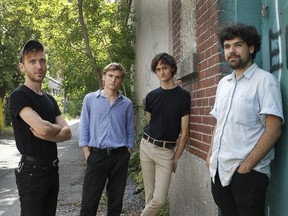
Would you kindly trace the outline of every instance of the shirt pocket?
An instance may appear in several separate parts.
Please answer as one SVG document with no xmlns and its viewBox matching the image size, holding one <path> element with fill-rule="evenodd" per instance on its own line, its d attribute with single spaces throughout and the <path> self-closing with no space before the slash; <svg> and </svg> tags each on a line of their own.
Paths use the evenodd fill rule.
<svg viewBox="0 0 288 216">
<path fill-rule="evenodd" d="M 248 95 L 242 95 L 237 99 L 235 110 L 235 119 L 236 123 L 251 126 L 255 126 L 259 120 L 259 119 L 258 115 L 260 110 L 259 105 L 257 102 L 256 98 L 247 96 Z"/>
</svg>

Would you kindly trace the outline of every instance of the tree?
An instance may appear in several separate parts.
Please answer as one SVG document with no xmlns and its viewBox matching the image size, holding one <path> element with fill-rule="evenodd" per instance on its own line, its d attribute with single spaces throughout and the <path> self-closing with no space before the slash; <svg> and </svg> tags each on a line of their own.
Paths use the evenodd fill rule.
<svg viewBox="0 0 288 216">
<path fill-rule="evenodd" d="M 65 93 L 70 105 L 72 104 L 74 108 L 73 115 L 79 114 L 81 109 L 81 103 L 85 94 L 95 90 L 101 86 L 101 70 L 108 63 L 114 61 L 122 63 L 128 71 L 128 74 L 123 87 L 123 91 L 130 97 L 133 97 L 133 92 L 131 86 L 133 75 L 134 50 L 132 46 L 134 41 L 135 33 L 133 25 L 126 25 L 125 20 L 132 15 L 129 6 L 121 2 L 117 3 L 108 3 L 104 0 L 37 0 L 1 0 L 0 4 L 2 9 L 0 13 L 1 20 L 0 25 L 0 89 L 3 85 L 5 96 L 9 95 L 13 89 L 21 83 L 23 79 L 18 69 L 18 58 L 19 52 L 25 41 L 31 38 L 38 39 L 44 43 L 48 55 L 49 73 L 53 78 L 62 77 L 65 88 Z"/>
<path fill-rule="evenodd" d="M 18 69 L 19 54 L 20 48 L 23 45 L 22 42 L 31 35 L 39 35 L 38 31 L 33 29 L 33 25 L 27 25 L 23 26 L 22 23 L 30 20 L 26 20 L 26 16 L 24 16 L 26 12 L 22 10 L 24 2 L 20 1 L 12 1 L 2 0 L 0 4 L 0 44 L 0 97 L 3 103 L 4 112 L 0 106 L 0 112 L 4 113 L 3 117 L 7 116 L 7 98 L 11 91 L 23 81 L 23 78 Z"/>
<path fill-rule="evenodd" d="M 134 63 L 134 51 L 132 47 L 134 40 L 135 31 L 132 25 L 128 25 L 124 22 L 125 18 L 131 14 L 128 6 L 120 3 L 107 4 L 105 0 L 87 1 L 78 0 L 77 4 L 73 3 L 67 4 L 62 9 L 56 21 L 58 28 L 55 27 L 54 29 L 61 29 L 60 37 L 55 40 L 55 31 L 50 33 L 49 37 L 46 33 L 46 38 L 52 38 L 53 42 L 51 50 L 57 51 L 52 54 L 49 61 L 53 59 L 54 63 L 58 62 L 58 71 L 60 71 L 64 79 L 65 91 L 71 103 L 75 106 L 75 103 L 79 103 L 83 99 L 84 95 L 100 87 L 102 83 L 101 78 L 101 70 L 106 64 L 113 61 L 117 61 L 123 64 L 128 70 L 128 74 L 129 82 L 126 78 L 124 91 L 128 96 L 132 97 L 132 92 L 130 87 L 133 73 L 131 65 Z M 64 60 L 65 64 L 59 63 Z M 80 107 L 77 108 L 80 113 Z M 129 91 L 125 91 L 127 88 Z"/>
</svg>

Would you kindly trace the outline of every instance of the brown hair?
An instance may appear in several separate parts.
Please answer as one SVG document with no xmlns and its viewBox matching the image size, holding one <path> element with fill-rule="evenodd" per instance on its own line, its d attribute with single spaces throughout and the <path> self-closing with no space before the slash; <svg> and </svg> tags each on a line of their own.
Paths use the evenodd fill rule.
<svg viewBox="0 0 288 216">
<path fill-rule="evenodd" d="M 219 41 L 223 49 L 225 40 L 231 40 L 237 37 L 241 38 L 244 42 L 246 42 L 248 46 L 254 46 L 254 51 L 252 54 L 252 59 L 254 59 L 255 58 L 257 53 L 260 49 L 261 45 L 261 37 L 258 33 L 256 28 L 254 26 L 248 25 L 241 23 L 235 23 L 220 29 L 218 33 Z"/>
<path fill-rule="evenodd" d="M 157 54 L 152 60 L 151 64 L 151 68 L 152 72 L 156 73 L 156 68 L 159 62 L 162 64 L 169 65 L 172 69 L 172 76 L 174 76 L 176 74 L 177 70 L 177 65 L 175 60 L 174 57 L 166 53 L 159 53 L 161 54 Z"/>
<path fill-rule="evenodd" d="M 104 67 L 103 71 L 102 72 L 102 78 L 104 74 L 105 76 L 107 72 L 110 71 L 114 71 L 118 70 L 122 72 L 122 80 L 124 79 L 126 71 L 123 65 L 119 63 L 113 62 Z M 102 87 L 106 86 L 105 85 L 105 81 L 102 80 Z"/>
<path fill-rule="evenodd" d="M 123 72 L 123 74 L 122 78 L 124 78 L 126 71 L 123 65 L 119 63 L 113 62 L 104 67 L 103 72 L 102 70 L 102 75 L 104 75 L 108 72 L 106 71 L 113 71 L 118 70 L 122 72 Z"/>
</svg>

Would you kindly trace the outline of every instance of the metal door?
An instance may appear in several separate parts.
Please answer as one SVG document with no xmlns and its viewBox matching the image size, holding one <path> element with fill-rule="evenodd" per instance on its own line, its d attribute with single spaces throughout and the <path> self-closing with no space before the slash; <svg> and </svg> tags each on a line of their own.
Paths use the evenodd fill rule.
<svg viewBox="0 0 288 216">
<path fill-rule="evenodd" d="M 261 0 L 261 10 L 262 50 L 262 68 L 269 71 L 279 79 L 281 84 L 281 89 L 283 101 L 284 115 L 285 120 L 288 121 L 288 117 L 287 113 L 288 109 L 288 59 L 287 54 L 288 48 L 287 44 L 288 38 L 288 0 Z M 266 216 L 283 216 L 288 215 L 287 207 L 288 203 L 288 129 L 287 124 L 284 124 L 282 128 L 282 135 L 275 147 L 275 158 L 272 164 L 272 174 L 267 194 L 267 209 Z"/>
</svg>

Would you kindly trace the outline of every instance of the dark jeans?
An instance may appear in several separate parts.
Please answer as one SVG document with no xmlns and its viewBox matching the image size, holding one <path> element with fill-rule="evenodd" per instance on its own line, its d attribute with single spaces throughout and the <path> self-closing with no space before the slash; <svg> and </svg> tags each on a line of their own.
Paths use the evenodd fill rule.
<svg viewBox="0 0 288 216">
<path fill-rule="evenodd" d="M 45 166 L 35 163 L 24 163 L 20 162 L 18 169 L 15 169 L 16 183 L 18 188 L 18 192 L 20 197 L 21 209 L 21 216 L 55 216 L 56 212 L 58 192 L 59 192 L 59 181 L 58 166 Z"/>
<path fill-rule="evenodd" d="M 110 155 L 105 154 L 100 152 L 92 151 L 91 152 L 87 160 L 87 166 L 86 170 L 83 184 L 82 201 L 80 215 L 83 216 L 95 216 L 98 208 L 99 202 L 107 180 L 106 190 L 108 199 L 108 209 L 107 216 L 120 216 L 122 209 L 122 203 L 126 184 L 128 169 L 128 163 L 130 158 L 130 154 L 127 148 L 124 148 L 119 151 L 115 152 Z"/>
<path fill-rule="evenodd" d="M 254 170 L 249 173 L 245 174 L 234 173 L 231 183 L 227 186 L 223 187 L 220 182 L 218 172 L 217 173 L 215 179 L 215 185 L 212 181 L 212 194 L 215 202 L 219 208 L 223 216 L 265 216 L 265 196 L 269 181 L 269 179 L 267 175 Z"/>
</svg>

